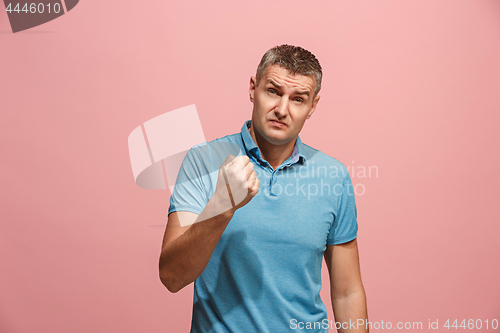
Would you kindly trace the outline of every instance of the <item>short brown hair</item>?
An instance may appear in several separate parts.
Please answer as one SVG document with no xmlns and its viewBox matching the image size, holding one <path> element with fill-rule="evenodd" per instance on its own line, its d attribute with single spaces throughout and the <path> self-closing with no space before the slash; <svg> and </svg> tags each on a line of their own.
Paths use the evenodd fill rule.
<svg viewBox="0 0 500 333">
<path fill-rule="evenodd" d="M 310 52 L 298 46 L 284 44 L 282 45 L 273 47 L 264 54 L 257 69 L 256 78 L 256 84 L 257 86 L 267 67 L 271 65 L 278 65 L 287 70 L 292 74 L 295 75 L 296 73 L 307 76 L 313 76 L 315 79 L 315 88 L 314 95 L 315 97 L 321 88 L 322 73 L 322 69 L 316 57 Z"/>
</svg>

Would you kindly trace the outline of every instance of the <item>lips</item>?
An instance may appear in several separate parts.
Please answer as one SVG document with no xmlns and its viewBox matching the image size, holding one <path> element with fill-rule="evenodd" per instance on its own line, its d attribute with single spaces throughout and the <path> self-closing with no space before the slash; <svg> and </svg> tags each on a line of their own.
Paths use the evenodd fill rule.
<svg viewBox="0 0 500 333">
<path fill-rule="evenodd" d="M 278 127 L 282 127 L 287 126 L 286 124 L 277 120 L 271 119 L 270 122 L 274 125 Z"/>
</svg>

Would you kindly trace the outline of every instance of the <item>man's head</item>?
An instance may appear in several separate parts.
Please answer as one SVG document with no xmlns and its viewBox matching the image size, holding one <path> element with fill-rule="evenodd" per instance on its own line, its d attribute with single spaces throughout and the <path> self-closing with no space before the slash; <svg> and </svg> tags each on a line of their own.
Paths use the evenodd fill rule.
<svg viewBox="0 0 500 333">
<path fill-rule="evenodd" d="M 256 78 L 256 83 L 258 84 L 268 66 L 277 65 L 287 70 L 292 74 L 300 74 L 306 76 L 313 76 L 315 80 L 315 86 L 314 97 L 317 95 L 321 88 L 322 74 L 322 69 L 316 57 L 310 52 L 300 47 L 284 44 L 270 49 L 264 54 L 257 69 Z"/>
<path fill-rule="evenodd" d="M 251 77 L 249 92 L 253 107 L 251 132 L 258 139 L 262 139 L 273 145 L 283 145 L 294 141 L 306 121 L 313 113 L 320 98 L 317 94 L 320 89 L 322 74 L 320 64 L 313 54 L 299 47 L 287 45 L 281 45 L 268 50 L 264 55 L 258 67 L 256 77 Z"/>
</svg>

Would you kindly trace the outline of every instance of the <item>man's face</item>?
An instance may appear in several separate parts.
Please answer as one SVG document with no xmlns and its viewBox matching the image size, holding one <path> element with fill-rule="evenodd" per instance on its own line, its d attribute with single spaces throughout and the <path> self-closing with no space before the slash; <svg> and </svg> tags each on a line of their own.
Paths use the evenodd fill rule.
<svg viewBox="0 0 500 333">
<path fill-rule="evenodd" d="M 253 103 L 252 126 L 254 132 L 256 136 L 260 136 L 273 145 L 281 145 L 286 144 L 295 139 L 301 130 L 305 122 L 313 113 L 319 100 L 320 96 L 314 98 L 315 80 L 313 76 L 306 76 L 299 74 L 292 75 L 285 69 L 277 65 L 273 65 L 267 67 L 258 85 L 256 85 L 256 80 L 253 76 L 250 81 L 250 99 Z"/>
</svg>

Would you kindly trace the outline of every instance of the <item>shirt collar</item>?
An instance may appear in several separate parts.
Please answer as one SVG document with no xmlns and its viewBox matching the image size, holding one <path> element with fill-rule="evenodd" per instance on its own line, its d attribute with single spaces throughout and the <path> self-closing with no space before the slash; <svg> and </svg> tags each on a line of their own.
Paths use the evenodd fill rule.
<svg viewBox="0 0 500 333">
<path fill-rule="evenodd" d="M 244 145 L 247 152 L 252 154 L 256 156 L 257 158 L 263 160 L 259 149 L 249 132 L 249 129 L 251 122 L 249 119 L 242 127 L 241 134 Z M 292 163 L 297 163 L 301 158 L 304 162 L 306 159 L 303 153 L 303 144 L 299 136 L 297 135 L 296 143 L 292 152 L 291 156 L 290 156 Z"/>
</svg>

